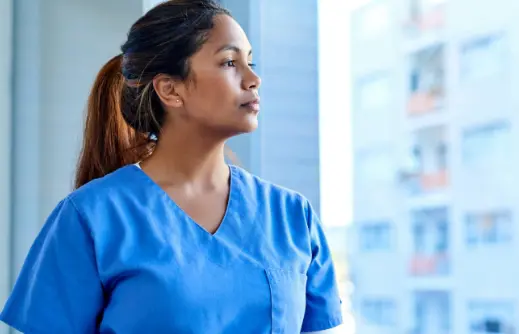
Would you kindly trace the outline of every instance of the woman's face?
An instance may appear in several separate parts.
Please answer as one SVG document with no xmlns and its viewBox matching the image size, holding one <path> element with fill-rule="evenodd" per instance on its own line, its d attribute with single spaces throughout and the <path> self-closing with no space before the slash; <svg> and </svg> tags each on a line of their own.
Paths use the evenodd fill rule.
<svg viewBox="0 0 519 334">
<path fill-rule="evenodd" d="M 171 110 L 172 121 L 175 122 L 175 118 L 180 117 L 187 122 L 196 124 L 204 129 L 227 136 L 254 131 L 258 126 L 259 100 L 258 91 L 261 81 L 253 70 L 251 46 L 244 32 L 235 20 L 226 15 L 220 15 L 215 18 L 214 27 L 209 34 L 207 42 L 189 59 L 190 73 L 187 81 L 175 84 L 175 92 L 178 96 L 181 104 Z"/>
</svg>

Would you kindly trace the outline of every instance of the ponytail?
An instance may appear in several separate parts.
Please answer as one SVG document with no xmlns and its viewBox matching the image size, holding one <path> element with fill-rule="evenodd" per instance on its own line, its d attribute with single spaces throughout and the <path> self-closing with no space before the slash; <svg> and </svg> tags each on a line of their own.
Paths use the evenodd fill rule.
<svg viewBox="0 0 519 334">
<path fill-rule="evenodd" d="M 89 97 L 85 125 L 82 148 L 77 166 L 75 178 L 75 190 L 93 179 L 102 177 L 125 165 L 138 162 L 150 154 L 153 147 L 146 134 L 136 132 L 124 119 L 121 108 L 124 104 L 122 100 L 125 95 L 123 92 L 127 87 L 121 70 L 122 54 L 111 59 L 100 71 L 96 78 Z"/>
</svg>

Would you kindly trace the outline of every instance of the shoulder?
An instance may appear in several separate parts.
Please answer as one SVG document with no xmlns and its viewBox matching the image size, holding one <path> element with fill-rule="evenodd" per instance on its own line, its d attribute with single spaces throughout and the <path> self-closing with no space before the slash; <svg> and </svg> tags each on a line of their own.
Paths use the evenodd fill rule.
<svg viewBox="0 0 519 334">
<path fill-rule="evenodd" d="M 237 176 L 238 181 L 242 183 L 242 185 L 263 195 L 271 196 L 291 202 L 297 203 L 303 205 L 307 205 L 308 201 L 302 194 L 296 191 L 277 184 L 266 180 L 245 170 L 241 168 L 236 166 L 231 166 Z"/>
<path fill-rule="evenodd" d="M 246 190 L 252 197 L 259 201 L 264 205 L 268 205 L 270 209 L 275 211 L 280 210 L 285 210 L 289 213 L 309 215 L 311 210 L 311 206 L 307 198 L 297 191 L 293 190 L 266 180 L 239 167 L 232 166 L 237 180 L 240 184 L 241 188 Z"/>
<path fill-rule="evenodd" d="M 78 218 L 86 224 L 92 231 L 96 230 L 97 226 L 102 226 L 107 219 L 112 220 L 119 213 L 128 211 L 130 207 L 146 198 L 146 183 L 136 166 L 128 165 L 121 168 L 100 178 L 93 180 L 73 191 L 60 201 L 55 210 L 64 209 L 71 214 L 75 212 Z"/>
<path fill-rule="evenodd" d="M 241 184 L 237 189 L 241 193 L 240 206 L 240 218 L 253 222 L 259 232 L 257 241 L 262 244 L 261 248 L 273 250 L 265 265 L 273 267 L 290 267 L 301 273 L 306 272 L 312 257 L 312 226 L 314 221 L 311 207 L 308 200 L 298 192 L 265 180 L 242 169 L 235 168 L 236 178 Z"/>
<path fill-rule="evenodd" d="M 91 181 L 70 193 L 66 198 L 78 206 L 82 206 L 89 203 L 100 202 L 106 199 L 117 197 L 129 192 L 135 188 L 137 184 L 134 179 L 140 175 L 136 172 L 137 166 L 129 165 L 120 168 L 113 172 L 106 175 L 105 176 Z"/>
</svg>

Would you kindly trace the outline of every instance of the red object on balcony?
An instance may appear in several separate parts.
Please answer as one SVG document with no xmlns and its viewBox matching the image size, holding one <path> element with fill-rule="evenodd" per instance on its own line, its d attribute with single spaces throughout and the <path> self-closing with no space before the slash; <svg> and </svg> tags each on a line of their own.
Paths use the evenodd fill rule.
<svg viewBox="0 0 519 334">
<path fill-rule="evenodd" d="M 409 100 L 407 108 L 410 115 L 418 115 L 433 111 L 437 108 L 438 97 L 431 93 L 426 92 L 424 93 L 420 92 L 412 95 Z"/>
<path fill-rule="evenodd" d="M 445 10 L 443 5 L 440 5 L 424 13 L 417 17 L 412 18 L 408 21 L 407 25 L 414 29 L 418 30 L 420 32 L 424 32 L 439 29 L 443 27 L 445 23 Z"/>
<path fill-rule="evenodd" d="M 431 30 L 441 28 L 444 24 L 444 6 L 437 6 L 437 7 L 423 14 L 421 18 L 417 23 L 418 23 L 417 27 L 422 31 Z"/>
<path fill-rule="evenodd" d="M 448 260 L 447 254 L 441 253 L 440 254 L 426 255 L 416 255 L 411 259 L 410 264 L 410 270 L 411 274 L 419 276 L 423 276 L 432 275 L 438 274 L 442 272 L 441 265 L 446 263 Z"/>
<path fill-rule="evenodd" d="M 446 170 L 430 173 L 420 175 L 420 182 L 422 190 L 427 191 L 435 190 L 440 189 L 447 187 L 449 181 L 448 174 Z"/>
</svg>

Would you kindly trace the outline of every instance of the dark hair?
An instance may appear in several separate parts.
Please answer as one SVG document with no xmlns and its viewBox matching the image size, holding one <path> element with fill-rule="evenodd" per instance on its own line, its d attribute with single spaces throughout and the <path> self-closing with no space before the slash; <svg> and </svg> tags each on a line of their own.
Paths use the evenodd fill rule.
<svg viewBox="0 0 519 334">
<path fill-rule="evenodd" d="M 209 32 L 214 25 L 214 18 L 219 14 L 231 15 L 214 0 L 171 0 L 162 3 L 150 10 L 131 27 L 127 40 L 121 48 L 121 54 L 111 59 L 99 72 L 89 96 L 82 149 L 78 163 L 75 179 L 75 188 L 78 188 L 92 180 L 103 176 L 125 165 L 137 162 L 151 155 L 166 115 L 153 88 L 153 78 L 160 74 L 167 74 L 182 80 L 187 80 L 190 75 L 189 59 L 206 42 Z"/>
</svg>

